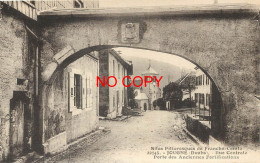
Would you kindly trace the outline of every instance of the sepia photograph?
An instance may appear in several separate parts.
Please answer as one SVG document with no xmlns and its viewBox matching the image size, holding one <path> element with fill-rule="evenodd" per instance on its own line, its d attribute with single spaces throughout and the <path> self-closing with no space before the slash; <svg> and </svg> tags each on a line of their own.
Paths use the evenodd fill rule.
<svg viewBox="0 0 260 163">
<path fill-rule="evenodd" d="M 184 162 L 197 163 L 206 162 L 255 163 L 260 162 L 260 0 L 255 0 L 0 0 L 0 162 L 5 163 L 169 163 Z"/>
</svg>

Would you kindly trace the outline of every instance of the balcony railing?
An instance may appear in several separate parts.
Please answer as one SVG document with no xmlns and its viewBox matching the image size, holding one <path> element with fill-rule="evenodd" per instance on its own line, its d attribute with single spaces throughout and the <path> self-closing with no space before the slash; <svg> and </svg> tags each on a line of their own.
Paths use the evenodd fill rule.
<svg viewBox="0 0 260 163">
<path fill-rule="evenodd" d="M 34 5 L 29 2 L 25 1 L 1 1 L 4 3 L 13 8 L 17 10 L 26 16 L 32 19 L 37 20 L 37 18 L 36 9 Z"/>
</svg>

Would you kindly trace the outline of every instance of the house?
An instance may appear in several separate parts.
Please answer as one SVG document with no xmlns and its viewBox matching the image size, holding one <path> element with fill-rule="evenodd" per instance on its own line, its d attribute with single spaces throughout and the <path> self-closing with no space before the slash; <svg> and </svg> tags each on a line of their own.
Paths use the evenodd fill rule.
<svg viewBox="0 0 260 163">
<path fill-rule="evenodd" d="M 42 99 L 47 104 L 44 106 L 43 117 L 45 117 L 43 124 L 44 128 L 43 133 L 43 145 L 45 153 L 51 153 L 57 151 L 62 148 L 66 147 L 66 145 L 91 132 L 96 130 L 98 126 L 98 108 L 99 104 L 98 89 L 95 84 L 95 80 L 98 75 L 98 52 L 92 52 L 91 54 L 87 54 L 75 61 L 68 65 L 65 69 L 61 70 L 57 73 L 56 77 L 51 86 L 47 87 L 49 93 Z"/>
<path fill-rule="evenodd" d="M 56 150 L 79 137 L 93 130 L 97 127 L 97 111 L 98 100 L 94 99 L 98 97 L 97 89 L 90 84 L 88 88 L 91 94 L 88 94 L 88 99 L 92 99 L 92 106 L 86 106 L 83 97 L 87 96 L 79 91 L 86 91 L 83 83 L 78 87 L 79 81 L 83 81 L 85 76 L 90 78 L 89 73 L 96 76 L 98 71 L 98 59 L 87 54 L 80 60 L 73 63 L 64 69 L 58 72 L 55 80 L 51 83 L 41 83 L 41 57 L 45 57 L 47 54 L 41 54 L 41 50 L 42 40 L 40 39 L 41 27 L 37 19 L 37 12 L 54 8 L 73 8 L 77 2 L 73 0 L 69 1 L 53 0 L 45 0 L 41 1 L 0 1 L 0 19 L 1 23 L 0 30 L 0 44 L 1 58 L 0 62 L 1 66 L 0 73 L 0 133 L 0 161 L 14 158 L 25 154 L 31 151 L 46 152 L 51 152 Z M 41 97 L 40 84 L 46 84 L 49 96 Z M 92 66 L 83 68 L 88 59 Z M 75 91 L 77 97 L 72 97 L 72 93 L 68 89 Z M 72 84 L 74 80 L 75 86 L 69 86 L 68 83 Z M 69 83 L 69 76 L 72 78 Z M 98 7 L 97 0 L 95 6 Z M 44 105 L 40 106 L 41 101 Z M 93 2 L 88 1 L 89 4 Z"/>
<path fill-rule="evenodd" d="M 196 114 L 200 114 L 198 115 L 202 117 L 209 118 L 211 115 L 211 106 L 210 108 L 211 103 L 212 87 L 212 83 L 209 77 L 200 69 L 196 67 L 195 69 L 196 71 L 196 87 L 194 91 L 193 90 L 194 95 L 194 99 L 196 104 L 196 106 L 198 109 L 198 111 L 196 111 Z"/>
<path fill-rule="evenodd" d="M 194 93 L 195 81 L 196 75 L 194 71 L 192 71 L 188 73 L 187 74 L 182 76 L 181 78 L 174 82 L 177 83 L 178 83 L 179 86 L 180 84 L 181 89 L 183 94 L 182 101 L 191 99 L 193 101 L 195 97 L 194 98 Z"/>
<path fill-rule="evenodd" d="M 109 118 L 115 118 L 122 115 L 122 107 L 127 106 L 128 102 L 127 91 L 127 87 L 123 87 L 122 80 L 124 76 L 127 76 L 132 74 L 133 66 L 131 63 L 125 60 L 113 49 L 106 49 L 99 52 L 100 59 L 99 66 L 100 71 L 99 72 L 99 77 L 101 78 L 106 77 L 106 80 L 109 76 L 113 76 L 116 77 L 117 81 L 118 81 L 115 87 L 109 87 L 106 85 L 105 87 L 101 86 L 99 88 L 99 99 L 100 103 L 99 108 L 99 115 L 102 116 Z M 112 79 L 110 85 L 113 85 L 113 81 Z M 125 84 L 127 81 L 127 79 L 125 79 Z"/>
</svg>

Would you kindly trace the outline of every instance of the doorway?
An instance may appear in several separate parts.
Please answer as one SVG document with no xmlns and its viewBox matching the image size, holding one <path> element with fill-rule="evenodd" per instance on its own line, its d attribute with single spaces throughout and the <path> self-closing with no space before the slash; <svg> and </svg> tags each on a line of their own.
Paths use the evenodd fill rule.
<svg viewBox="0 0 260 163">
<path fill-rule="evenodd" d="M 10 102 L 10 153 L 12 158 L 15 157 L 20 156 L 26 153 L 30 150 L 31 138 L 31 112 L 29 108 L 29 98 L 27 97 L 25 92 L 14 92 L 14 95 Z"/>
</svg>

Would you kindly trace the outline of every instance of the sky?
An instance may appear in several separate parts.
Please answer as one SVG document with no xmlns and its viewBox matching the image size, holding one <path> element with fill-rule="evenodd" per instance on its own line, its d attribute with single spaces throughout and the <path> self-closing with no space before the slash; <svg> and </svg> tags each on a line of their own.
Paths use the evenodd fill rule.
<svg viewBox="0 0 260 163">
<path fill-rule="evenodd" d="M 255 4 L 260 5 L 260 0 L 99 0 L 100 7 L 103 8 L 123 7 L 129 7 L 148 6 L 160 6 L 179 5 L 193 5 L 208 4 L 212 4 L 216 1 L 218 1 L 218 4 L 231 3 L 244 3 Z"/>
<path fill-rule="evenodd" d="M 162 80 L 160 82 L 160 87 L 161 89 L 170 82 L 174 82 L 180 78 L 181 76 L 186 74 L 190 72 L 190 71 L 194 71 L 195 65 L 187 60 L 172 54 L 158 52 L 154 51 L 138 49 L 130 48 L 125 48 L 121 47 L 119 48 L 113 48 L 117 51 L 120 51 L 121 55 L 124 59 L 128 61 L 132 61 L 133 65 L 133 76 L 138 76 L 142 74 L 149 67 L 149 63 L 150 63 L 152 67 L 159 75 L 159 76 L 163 76 Z"/>
<path fill-rule="evenodd" d="M 119 48 L 113 48 L 117 51 L 119 51 L 121 52 L 121 56 L 127 60 L 131 60 L 132 57 L 136 57 L 146 59 L 150 58 L 149 59 L 162 62 L 163 63 L 171 64 L 171 65 L 179 67 L 181 69 L 185 69 L 188 71 L 195 70 L 193 69 L 197 66 L 195 65 L 189 61 L 178 56 L 169 54 L 167 53 L 163 53 L 154 51 L 138 49 L 130 48 L 125 48 L 121 47 Z"/>
</svg>

